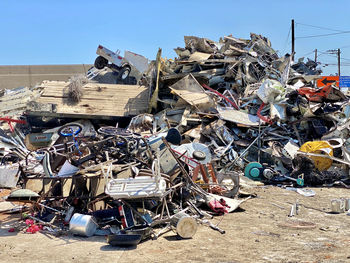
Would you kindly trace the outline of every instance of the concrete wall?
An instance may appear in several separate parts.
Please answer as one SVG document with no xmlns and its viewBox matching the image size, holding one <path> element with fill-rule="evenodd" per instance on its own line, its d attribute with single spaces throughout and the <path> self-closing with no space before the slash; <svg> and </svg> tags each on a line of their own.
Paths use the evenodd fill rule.
<svg viewBox="0 0 350 263">
<path fill-rule="evenodd" d="M 0 66 L 0 90 L 5 89 L 11 89 L 23 86 L 28 87 L 32 87 L 44 80 L 56 80 L 67 81 L 70 76 L 77 74 L 84 74 L 94 65 L 80 64 L 75 65 L 30 65 L 8 66 Z"/>
</svg>

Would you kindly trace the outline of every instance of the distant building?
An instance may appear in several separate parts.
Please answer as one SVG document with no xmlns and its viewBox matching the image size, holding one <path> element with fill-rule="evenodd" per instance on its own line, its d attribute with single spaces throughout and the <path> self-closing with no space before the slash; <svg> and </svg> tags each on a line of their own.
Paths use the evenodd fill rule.
<svg viewBox="0 0 350 263">
<path fill-rule="evenodd" d="M 44 80 L 48 80 L 67 81 L 70 76 L 77 74 L 84 74 L 94 65 L 86 64 L 75 64 L 70 65 L 27 65 L 5 66 L 0 66 L 0 90 L 7 89 L 12 89 L 23 86 L 28 87 L 32 87 Z"/>
</svg>

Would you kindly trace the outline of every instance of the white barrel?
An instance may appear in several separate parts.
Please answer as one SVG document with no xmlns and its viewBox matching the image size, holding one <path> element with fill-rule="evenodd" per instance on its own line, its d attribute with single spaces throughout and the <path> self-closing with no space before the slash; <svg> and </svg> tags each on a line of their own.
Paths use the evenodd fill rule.
<svg viewBox="0 0 350 263">
<path fill-rule="evenodd" d="M 70 221 L 69 228 L 70 231 L 74 234 L 88 237 L 93 236 L 96 231 L 97 226 L 92 217 L 93 216 L 80 214 L 79 213 L 75 213 L 72 217 Z"/>
<path fill-rule="evenodd" d="M 192 238 L 195 234 L 197 230 L 197 225 L 196 220 L 185 213 L 181 212 L 177 214 L 175 214 L 172 218 L 172 225 L 176 227 L 176 231 L 179 236 L 183 238 Z"/>
</svg>

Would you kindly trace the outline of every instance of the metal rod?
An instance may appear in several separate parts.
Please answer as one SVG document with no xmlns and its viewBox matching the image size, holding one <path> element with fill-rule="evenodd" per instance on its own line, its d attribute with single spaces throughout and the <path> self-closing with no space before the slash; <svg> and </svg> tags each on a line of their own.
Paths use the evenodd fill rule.
<svg viewBox="0 0 350 263">
<path fill-rule="evenodd" d="M 238 156 L 233 160 L 234 161 L 226 165 L 223 169 L 224 170 L 225 170 L 230 167 L 231 167 L 240 159 L 245 155 L 248 151 L 259 139 L 264 133 L 265 135 L 266 130 L 270 128 L 269 126 L 262 130 L 262 131 L 254 140 L 241 154 L 241 155 Z"/>
</svg>

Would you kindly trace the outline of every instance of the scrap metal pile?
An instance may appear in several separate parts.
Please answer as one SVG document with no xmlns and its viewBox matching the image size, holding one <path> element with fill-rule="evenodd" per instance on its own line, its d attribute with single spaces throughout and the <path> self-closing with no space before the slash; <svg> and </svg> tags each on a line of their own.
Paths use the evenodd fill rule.
<svg viewBox="0 0 350 263">
<path fill-rule="evenodd" d="M 178 128 L 186 140 L 207 145 L 217 163 L 219 171 L 244 171 L 247 177 L 267 183 L 279 183 L 286 179 L 294 181 L 301 185 L 319 185 L 337 182 L 344 184 L 340 179 L 347 179 L 348 175 L 345 171 L 349 164 L 349 98 L 331 81 L 319 81 L 321 71 L 316 68 L 317 64 L 309 59 L 305 64 L 302 57 L 297 63 L 292 62 L 292 57 L 288 54 L 280 58 L 271 47 L 269 40 L 259 35 L 251 34 L 251 40 L 239 39 L 228 36 L 218 42 L 196 37 L 185 37 L 185 48 L 174 49 L 179 57 L 174 60 L 159 60 L 159 83 L 155 82 L 153 96 L 158 96 L 158 104 L 151 105 L 156 112 L 155 117 L 160 125 L 167 124 Z"/>
<path fill-rule="evenodd" d="M 20 138 L 22 134 L 18 125 L 11 136 L 3 134 L 2 138 L 8 147 L 2 159 L 2 174 L 6 174 L 7 181 L 2 181 L 2 186 L 23 188 L 14 191 L 7 197 L 7 201 L 18 201 L 32 203 L 29 211 L 24 215 L 31 226 L 26 229 L 32 232 L 47 230 L 54 234 L 59 234 L 68 229 L 75 234 L 90 236 L 95 234 L 105 235 L 110 234 L 109 243 L 123 245 L 151 237 L 156 238 L 165 231 L 175 228 L 177 234 L 183 238 L 192 237 L 196 232 L 198 223 L 205 224 L 223 233 L 225 232 L 207 220 L 215 215 L 222 215 L 236 209 L 243 200 L 231 199 L 238 193 L 239 177 L 228 172 L 225 175 L 232 179 L 230 184 L 222 185 L 208 149 L 204 144 L 181 143 L 181 134 L 174 128 L 152 134 L 152 116 L 142 115 L 132 119 L 128 129 L 117 128 L 110 126 L 101 126 L 97 131 L 89 120 L 76 121 L 41 133 L 28 133 L 24 140 L 26 147 Z M 153 230 L 162 225 L 161 231 Z M 44 225 L 43 229 L 32 226 Z M 142 131 L 143 136 L 135 131 Z M 209 213 L 202 209 L 207 208 Z"/>
<path fill-rule="evenodd" d="M 10 130 L 0 129 L 1 147 L 0 187 L 17 188 L 6 200 L 32 203 L 26 214 L 29 232 L 46 231 L 57 234 L 67 230 L 80 235 L 109 235 L 108 242 L 115 245 L 136 244 L 141 240 L 151 237 L 155 238 L 166 231 L 173 229 L 181 238 L 191 238 L 196 232 L 197 224 L 203 224 L 224 233 L 218 226 L 209 221 L 214 215 L 223 215 L 236 209 L 243 200 L 238 198 L 240 176 L 244 175 L 251 179 L 269 184 L 302 186 L 307 185 L 340 184 L 347 187 L 350 146 L 349 134 L 350 116 L 349 98 L 330 82 L 316 88 L 316 81 L 320 73 L 313 61 L 293 63 L 290 55 L 279 57 L 271 47 L 269 40 L 259 35 L 251 34 L 251 39 L 238 39 L 231 36 L 225 37 L 218 42 L 196 37 L 185 37 L 185 48 L 175 48 L 178 57 L 174 60 L 162 59 L 160 51 L 140 82 L 151 90 L 149 112 L 133 117 L 127 127 L 123 128 L 116 123 L 109 127 L 103 120 L 68 120 L 60 117 L 51 123 L 43 118 L 40 123 L 22 115 L 14 128 L 11 124 L 12 119 L 5 119 L 10 125 Z"/>
</svg>

